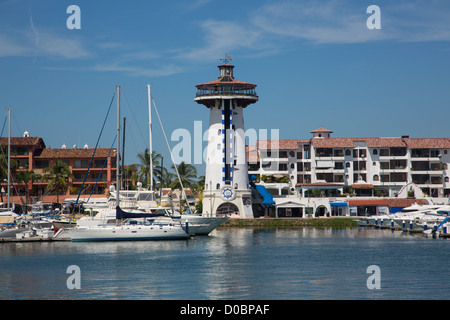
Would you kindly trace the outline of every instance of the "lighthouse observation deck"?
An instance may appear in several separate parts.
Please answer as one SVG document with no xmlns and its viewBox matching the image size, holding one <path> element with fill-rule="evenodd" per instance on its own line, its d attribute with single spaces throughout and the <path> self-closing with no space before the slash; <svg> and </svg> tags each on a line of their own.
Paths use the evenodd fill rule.
<svg viewBox="0 0 450 320">
<path fill-rule="evenodd" d="M 245 107 L 250 104 L 254 103 L 259 100 L 255 90 L 257 85 L 241 81 L 234 79 L 233 72 L 234 66 L 228 64 L 218 65 L 219 71 L 219 76 L 217 80 L 197 85 L 197 93 L 194 99 L 197 103 L 203 104 L 208 107 L 213 106 L 212 101 L 216 99 L 237 99 L 242 107 Z"/>
</svg>

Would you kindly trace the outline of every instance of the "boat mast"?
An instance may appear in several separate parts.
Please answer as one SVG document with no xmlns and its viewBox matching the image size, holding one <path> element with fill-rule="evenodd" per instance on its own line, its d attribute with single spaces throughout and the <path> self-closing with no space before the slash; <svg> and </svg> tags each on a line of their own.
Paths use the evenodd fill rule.
<svg viewBox="0 0 450 320">
<path fill-rule="evenodd" d="M 153 165 L 152 152 L 153 154 L 152 145 L 152 124 L 151 105 L 151 91 L 150 84 L 147 85 L 148 89 L 148 95 L 149 123 L 149 154 L 150 166 L 149 171 L 150 175 L 149 179 L 150 187 L 150 191 L 153 191 Z"/>
<path fill-rule="evenodd" d="M 12 109 L 8 108 L 8 181 L 7 186 L 8 190 L 7 192 L 8 198 L 7 207 L 8 211 L 9 211 L 11 207 L 10 204 L 10 172 L 11 172 L 10 168 L 11 148 L 11 110 Z"/>
<path fill-rule="evenodd" d="M 116 162 L 116 182 L 117 186 L 116 191 L 116 207 L 119 207 L 120 181 L 120 175 L 119 171 L 120 165 L 120 158 L 119 160 L 120 154 L 120 86 L 116 86 L 117 94 L 117 141 Z"/>
</svg>

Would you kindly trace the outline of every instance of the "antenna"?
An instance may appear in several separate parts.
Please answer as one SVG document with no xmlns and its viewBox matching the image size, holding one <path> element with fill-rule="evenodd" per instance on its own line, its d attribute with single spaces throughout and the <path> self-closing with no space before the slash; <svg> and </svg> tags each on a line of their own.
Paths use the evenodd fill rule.
<svg viewBox="0 0 450 320">
<path fill-rule="evenodd" d="M 225 58 L 223 59 L 219 59 L 225 63 L 223 64 L 228 64 L 231 60 L 232 62 L 231 56 L 229 56 L 226 52 L 225 54 Z"/>
</svg>

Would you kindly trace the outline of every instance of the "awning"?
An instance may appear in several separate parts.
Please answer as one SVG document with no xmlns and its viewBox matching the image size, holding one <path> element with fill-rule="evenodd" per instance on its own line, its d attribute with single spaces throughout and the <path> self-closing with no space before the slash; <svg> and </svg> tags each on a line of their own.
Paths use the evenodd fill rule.
<svg viewBox="0 0 450 320">
<path fill-rule="evenodd" d="M 263 199 L 263 204 L 268 205 L 273 205 L 275 204 L 275 200 L 274 202 L 273 197 L 265 187 L 261 185 L 256 185 L 255 183 L 255 186 L 258 192 L 260 193 L 264 200 Z"/>
<path fill-rule="evenodd" d="M 348 205 L 348 203 L 346 202 L 330 202 L 330 206 L 333 207 L 347 207 Z"/>
</svg>

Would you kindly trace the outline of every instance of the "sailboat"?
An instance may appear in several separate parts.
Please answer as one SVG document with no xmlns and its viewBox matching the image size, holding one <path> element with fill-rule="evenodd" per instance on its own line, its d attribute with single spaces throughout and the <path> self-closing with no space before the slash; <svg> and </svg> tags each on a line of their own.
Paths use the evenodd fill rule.
<svg viewBox="0 0 450 320">
<path fill-rule="evenodd" d="M 189 233 L 189 235 L 207 235 L 228 219 L 228 217 L 219 217 L 205 216 L 197 214 L 189 214 L 181 213 L 168 206 L 164 206 L 161 199 L 161 203 L 157 206 L 155 194 L 153 188 L 153 179 L 152 148 L 152 100 L 150 83 L 148 86 L 148 101 L 149 123 L 149 143 L 150 167 L 149 190 L 145 190 L 142 188 L 132 191 L 127 191 L 127 195 L 134 195 L 135 202 L 136 206 L 134 208 L 136 209 L 154 213 L 164 213 L 169 216 L 180 221 L 182 226 L 186 226 L 185 231 Z M 185 191 L 176 165 L 174 165 L 176 173 L 181 185 L 182 194 L 187 199 Z M 158 113 L 157 114 L 158 118 L 165 137 L 166 137 L 163 126 Z M 173 162 L 173 158 L 171 150 L 166 138 L 166 142 Z M 156 112 L 156 105 L 154 104 Z"/>
<path fill-rule="evenodd" d="M 228 217 L 221 217 L 205 216 L 197 214 L 182 214 L 173 208 L 170 202 L 164 204 L 164 198 L 160 198 L 160 203 L 158 204 L 153 186 L 153 165 L 151 156 L 153 152 L 152 145 L 152 118 L 151 105 L 152 101 L 150 84 L 148 84 L 148 101 L 149 123 L 149 151 L 150 157 L 149 186 L 145 189 L 139 181 L 137 190 L 116 190 L 116 188 L 110 188 L 110 196 L 108 204 L 117 203 L 117 198 L 120 193 L 120 208 L 136 211 L 142 211 L 167 217 L 171 217 L 167 221 L 174 219 L 178 220 L 181 225 L 190 236 L 197 235 L 207 235 L 228 219 Z M 115 213 L 108 210 L 95 208 L 98 213 L 94 216 L 88 217 L 84 217 L 78 220 L 78 225 L 94 225 L 114 220 L 115 218 Z M 159 217 L 156 221 L 161 222 L 163 218 Z M 182 193 L 186 197 L 183 186 L 182 187 Z M 177 172 L 178 177 L 182 186 L 181 180 Z M 168 145 L 169 151 L 172 155 L 170 147 Z M 165 131 L 161 123 L 162 130 Z"/>
<path fill-rule="evenodd" d="M 16 224 L 15 220 L 20 216 L 11 210 L 10 191 L 11 190 L 10 185 L 11 163 L 10 165 L 11 153 L 11 109 L 8 109 L 8 119 L 9 124 L 8 133 L 8 168 L 7 193 L 8 197 L 7 202 L 7 208 L 0 211 L 0 226 L 15 226 Z"/>
<path fill-rule="evenodd" d="M 117 170 L 116 173 L 117 184 L 116 207 L 116 224 L 98 224 L 82 226 L 66 229 L 60 229 L 54 238 L 69 238 L 73 241 L 115 241 L 172 240 L 177 240 L 188 239 L 189 235 L 184 230 L 179 222 L 175 221 L 159 223 L 157 219 L 158 215 L 141 212 L 135 213 L 123 211 L 120 207 L 120 184 L 119 161 L 116 161 Z M 120 86 L 117 86 L 117 142 L 117 154 L 119 154 L 120 146 Z"/>
</svg>

